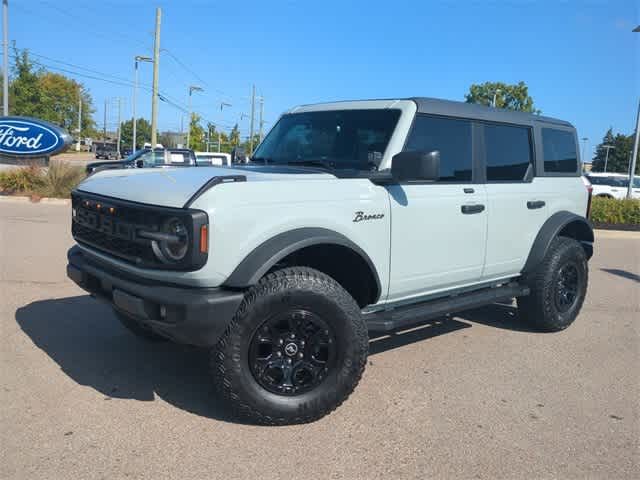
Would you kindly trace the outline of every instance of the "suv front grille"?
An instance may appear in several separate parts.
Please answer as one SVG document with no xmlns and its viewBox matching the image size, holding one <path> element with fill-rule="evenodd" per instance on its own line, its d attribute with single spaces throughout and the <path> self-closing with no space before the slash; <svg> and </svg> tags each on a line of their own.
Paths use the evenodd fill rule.
<svg viewBox="0 0 640 480">
<path fill-rule="evenodd" d="M 146 242 L 146 245 L 137 242 L 116 237 L 94 229 L 86 227 L 74 221 L 72 225 L 72 234 L 79 242 L 84 243 L 96 248 L 126 259 L 136 263 L 140 263 L 138 259 L 143 260 L 153 261 L 153 254 L 150 246 L 150 242 Z"/>
</svg>

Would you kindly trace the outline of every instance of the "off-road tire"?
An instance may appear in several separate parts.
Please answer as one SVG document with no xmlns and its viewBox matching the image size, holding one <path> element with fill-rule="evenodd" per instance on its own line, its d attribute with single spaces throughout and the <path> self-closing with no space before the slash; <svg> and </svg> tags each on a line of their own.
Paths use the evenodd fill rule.
<svg viewBox="0 0 640 480">
<path fill-rule="evenodd" d="M 167 341 L 167 339 L 154 332 L 149 328 L 144 326 L 126 314 L 118 310 L 114 309 L 115 314 L 124 327 L 135 335 L 148 341 L 157 342 Z"/>
<path fill-rule="evenodd" d="M 530 295 L 517 298 L 519 314 L 521 318 L 539 330 L 551 332 L 565 329 L 574 321 L 580 310 L 585 298 L 588 282 L 588 266 L 586 254 L 579 242 L 574 239 L 566 237 L 557 237 L 553 241 L 543 260 L 536 270 L 529 275 L 525 276 L 524 280 L 531 290 Z M 557 300 L 558 290 L 561 286 L 560 271 L 567 266 L 573 266 L 577 275 L 577 281 L 575 298 L 564 312 L 559 306 Z"/>
<path fill-rule="evenodd" d="M 239 308 L 216 347 L 211 350 L 210 367 L 214 385 L 219 397 L 230 407 L 235 416 L 246 422 L 267 425 L 280 425 L 306 423 L 316 420 L 328 414 L 342 404 L 356 387 L 364 371 L 368 353 L 368 332 L 357 303 L 335 280 L 319 271 L 304 266 L 280 269 L 266 276 L 247 292 Z M 286 396 L 271 392 L 259 384 L 249 366 L 249 345 L 254 334 L 268 316 L 287 311 L 301 306 L 321 316 L 335 333 L 336 362 L 321 382 L 311 390 L 294 396 Z"/>
</svg>

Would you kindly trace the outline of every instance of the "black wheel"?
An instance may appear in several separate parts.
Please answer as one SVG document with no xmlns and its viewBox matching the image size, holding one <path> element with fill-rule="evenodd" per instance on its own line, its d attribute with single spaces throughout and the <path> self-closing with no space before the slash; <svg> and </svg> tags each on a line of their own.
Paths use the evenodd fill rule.
<svg viewBox="0 0 640 480">
<path fill-rule="evenodd" d="M 114 312 L 123 326 L 137 336 L 153 342 L 167 341 L 168 340 L 154 332 L 149 328 L 143 325 L 138 322 L 133 318 L 124 313 L 114 309 Z"/>
<path fill-rule="evenodd" d="M 219 394 L 237 415 L 251 422 L 270 425 L 279 425 L 309 422 L 320 418 L 338 407 L 351 393 L 359 381 L 365 368 L 368 351 L 368 334 L 358 306 L 353 298 L 336 282 L 325 274 L 310 268 L 295 267 L 283 269 L 270 274 L 248 291 L 237 313 L 211 355 L 211 369 L 215 387 Z"/>
<path fill-rule="evenodd" d="M 532 291 L 529 296 L 518 298 L 518 306 L 520 315 L 531 324 L 544 331 L 559 331 L 565 329 L 574 321 L 580 310 L 585 298 L 588 281 L 588 263 L 584 250 L 578 241 L 565 237 L 557 237 L 553 241 L 547 254 L 540 266 L 525 280 Z"/>
</svg>

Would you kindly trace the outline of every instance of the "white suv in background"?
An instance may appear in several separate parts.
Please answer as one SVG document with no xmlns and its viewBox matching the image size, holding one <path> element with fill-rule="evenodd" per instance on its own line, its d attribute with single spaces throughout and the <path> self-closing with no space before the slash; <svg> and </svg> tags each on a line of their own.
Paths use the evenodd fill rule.
<svg viewBox="0 0 640 480">
<path fill-rule="evenodd" d="M 626 198 L 628 186 L 629 176 L 624 174 L 610 173 L 589 173 L 585 175 L 593 187 L 593 196 L 600 197 L 620 199 Z M 634 176 L 632 188 L 632 198 L 636 199 L 640 198 L 640 176 Z"/>
</svg>

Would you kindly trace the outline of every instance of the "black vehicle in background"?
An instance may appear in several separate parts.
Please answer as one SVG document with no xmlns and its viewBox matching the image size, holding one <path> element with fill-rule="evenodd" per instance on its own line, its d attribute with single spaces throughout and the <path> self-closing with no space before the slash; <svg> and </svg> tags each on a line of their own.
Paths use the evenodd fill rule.
<svg viewBox="0 0 640 480">
<path fill-rule="evenodd" d="M 123 160 L 119 161 L 92 162 L 86 165 L 86 174 L 91 174 L 101 170 L 114 169 L 164 167 L 197 166 L 197 162 L 195 154 L 192 149 L 160 148 L 152 149 L 148 148 L 137 151 Z"/>
<path fill-rule="evenodd" d="M 105 143 L 98 144 L 95 151 L 95 159 L 102 159 L 111 160 L 109 159 L 117 160 L 120 158 L 115 144 L 109 143 L 103 142 Z"/>
</svg>

